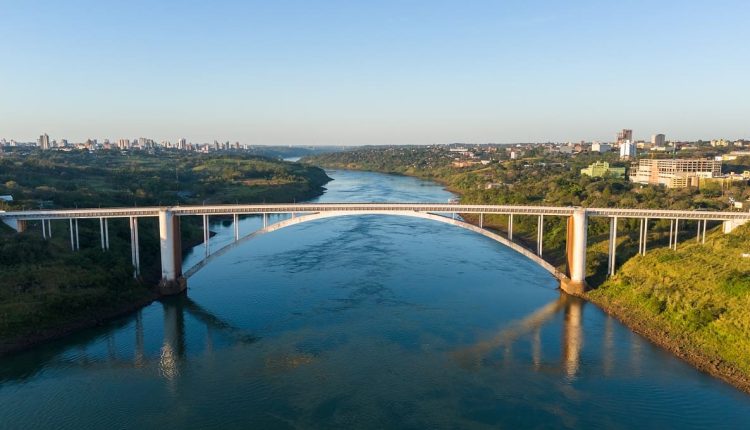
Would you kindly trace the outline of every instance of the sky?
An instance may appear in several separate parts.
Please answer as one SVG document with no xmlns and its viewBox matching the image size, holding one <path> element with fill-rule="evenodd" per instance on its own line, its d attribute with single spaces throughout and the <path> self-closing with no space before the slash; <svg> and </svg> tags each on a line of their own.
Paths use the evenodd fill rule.
<svg viewBox="0 0 750 430">
<path fill-rule="evenodd" d="M 34 141 L 44 131 L 53 139 L 85 140 L 148 137 L 158 141 L 185 138 L 192 142 L 239 141 L 244 144 L 293 145 L 436 144 L 453 142 L 496 143 L 594 140 L 611 141 L 619 129 L 632 128 L 636 139 L 648 139 L 652 133 L 665 133 L 668 139 L 750 138 L 750 1 L 683 1 L 441 0 L 89 1 L 0 0 L 0 138 Z"/>
</svg>

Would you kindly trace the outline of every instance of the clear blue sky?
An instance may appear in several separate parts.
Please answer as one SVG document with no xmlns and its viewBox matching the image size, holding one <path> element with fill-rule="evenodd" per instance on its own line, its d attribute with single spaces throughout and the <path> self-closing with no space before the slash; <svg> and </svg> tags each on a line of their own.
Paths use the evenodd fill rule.
<svg viewBox="0 0 750 430">
<path fill-rule="evenodd" d="M 662 131 L 669 139 L 750 138 L 750 1 L 604 1 L 341 0 L 189 1 L 67 1 L 0 0 L 0 137 L 33 140 L 44 131 L 58 139 L 145 137 L 174 140 L 184 136 L 192 141 L 234 140 L 250 144 L 409 144 L 612 139 L 619 128 L 632 128 L 637 139 Z"/>
</svg>

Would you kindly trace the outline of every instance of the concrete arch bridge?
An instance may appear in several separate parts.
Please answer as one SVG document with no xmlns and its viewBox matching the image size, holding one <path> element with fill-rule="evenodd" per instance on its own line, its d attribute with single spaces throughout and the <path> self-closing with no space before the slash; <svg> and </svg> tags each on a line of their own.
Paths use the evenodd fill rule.
<svg viewBox="0 0 750 430">
<path fill-rule="evenodd" d="M 138 222 L 139 218 L 158 217 L 162 279 L 160 285 L 163 294 L 173 294 L 183 291 L 187 284 L 186 279 L 210 261 L 210 245 L 209 216 L 232 216 L 235 242 L 241 239 L 239 232 L 239 217 L 245 215 L 263 216 L 263 228 L 247 237 L 269 232 L 300 223 L 340 216 L 374 215 L 389 215 L 415 217 L 445 223 L 481 234 L 499 242 L 532 260 L 559 279 L 564 290 L 571 293 L 580 293 L 585 287 L 585 275 L 588 220 L 592 217 L 608 218 L 610 222 L 608 274 L 614 274 L 615 268 L 617 223 L 620 218 L 640 219 L 639 252 L 645 255 L 649 220 L 670 219 L 670 248 L 676 248 L 681 221 L 697 220 L 696 241 L 705 241 L 706 221 L 723 221 L 725 234 L 750 219 L 750 212 L 693 211 L 673 210 L 490 205 L 469 205 L 430 203 L 317 203 L 313 204 L 272 204 L 78 209 L 0 212 L 0 219 L 18 231 L 24 231 L 30 221 L 40 221 L 43 238 L 51 237 L 51 220 L 68 220 L 71 250 L 79 250 L 78 219 L 99 219 L 101 246 L 104 251 L 109 248 L 108 220 L 112 218 L 128 218 L 131 234 L 131 254 L 135 277 L 140 273 L 140 263 L 138 237 Z M 543 220 L 546 215 L 567 218 L 567 232 L 566 249 L 569 272 L 562 273 L 543 259 Z M 207 258 L 183 274 L 182 265 L 180 229 L 180 218 L 185 216 L 200 216 L 203 220 L 204 244 Z M 537 216 L 537 249 L 534 253 L 513 241 L 513 218 L 519 216 Z M 483 228 L 484 214 L 508 216 L 508 235 L 504 237 Z M 455 217 L 459 214 L 479 214 L 479 225 L 470 224 Z M 289 218 L 269 225 L 270 214 L 290 214 Z M 222 254 L 220 249 L 214 256 Z"/>
</svg>

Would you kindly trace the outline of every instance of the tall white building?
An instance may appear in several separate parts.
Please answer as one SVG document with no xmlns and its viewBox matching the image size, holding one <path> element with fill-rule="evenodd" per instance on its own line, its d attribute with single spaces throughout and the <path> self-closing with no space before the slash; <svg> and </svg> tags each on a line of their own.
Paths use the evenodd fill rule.
<svg viewBox="0 0 750 430">
<path fill-rule="evenodd" d="M 50 144 L 49 137 L 46 133 L 42 135 L 41 134 L 38 140 L 38 145 L 41 149 L 46 150 L 50 149 Z"/>
<path fill-rule="evenodd" d="M 592 152 L 606 153 L 607 152 L 611 151 L 612 146 L 610 144 L 597 142 L 593 142 L 591 148 Z"/>
<path fill-rule="evenodd" d="M 620 145 L 620 159 L 630 159 L 635 158 L 636 154 L 636 145 L 628 140 Z"/>
</svg>

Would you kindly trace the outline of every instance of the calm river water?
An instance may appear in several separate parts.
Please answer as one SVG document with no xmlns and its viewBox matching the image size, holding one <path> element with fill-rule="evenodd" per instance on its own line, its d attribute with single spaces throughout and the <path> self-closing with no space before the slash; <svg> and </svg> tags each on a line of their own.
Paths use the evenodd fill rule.
<svg viewBox="0 0 750 430">
<path fill-rule="evenodd" d="M 190 278 L 188 295 L 157 302 L 130 316 L 0 361 L 0 428 L 27 429 L 129 428 L 134 429 L 181 428 L 433 428 L 437 429 L 488 428 L 750 428 L 750 396 L 699 372 L 636 335 L 591 305 L 559 293 L 555 279 L 530 261 L 486 237 L 434 221 L 386 216 L 329 218 L 290 227 L 245 241 L 212 261 Z M 334 180 L 319 201 L 447 201 L 452 196 L 437 185 L 409 178 L 349 171 L 331 171 Z M 212 251 L 232 241 L 232 225 L 215 224 Z M 253 216 L 240 221 L 243 236 L 258 228 L 262 220 Z M 187 267 L 202 259 L 203 248 L 185 257 Z"/>
</svg>

